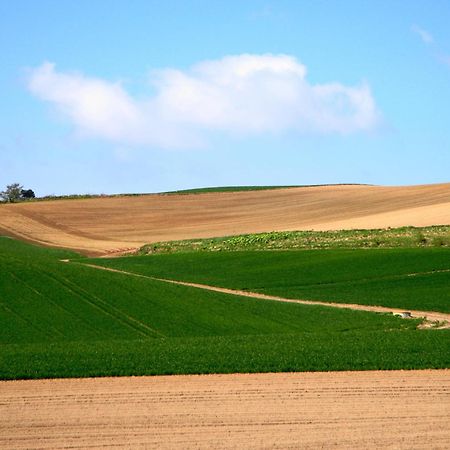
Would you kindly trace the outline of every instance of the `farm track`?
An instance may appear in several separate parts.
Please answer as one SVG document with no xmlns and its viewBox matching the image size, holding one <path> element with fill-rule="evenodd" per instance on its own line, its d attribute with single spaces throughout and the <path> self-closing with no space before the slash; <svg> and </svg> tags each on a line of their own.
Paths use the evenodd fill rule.
<svg viewBox="0 0 450 450">
<path fill-rule="evenodd" d="M 205 238 L 271 231 L 359 229 L 408 226 L 450 225 L 450 183 L 446 184 L 396 187 L 349 185 L 306 187 L 256 191 L 228 192 L 182 195 L 146 195 L 135 197 L 112 197 L 75 200 L 62 200 L 0 205 L 0 233 L 45 245 L 73 249 L 88 255 L 100 255 L 122 253 L 135 249 L 147 243 L 195 238 Z"/>
<path fill-rule="evenodd" d="M 426 370 L 422 371 L 390 371 L 213 375 L 41 380 L 0 382 L 0 449 L 106 448 L 163 448 L 179 449 L 244 448 L 248 449 L 271 448 L 335 448 L 446 449 L 450 440 L 450 373 L 446 370 Z"/>
<path fill-rule="evenodd" d="M 241 296 L 259 299 L 291 303 L 339 308 L 382 313 L 390 313 L 399 314 L 405 311 L 404 309 L 392 308 L 388 307 L 343 303 L 327 302 L 286 298 L 258 293 L 249 291 L 239 290 L 201 284 L 168 279 L 154 277 L 88 263 L 75 263 L 96 269 L 112 272 L 169 283 L 228 294 Z M 425 322 L 419 328 L 432 328 L 437 329 L 450 328 L 450 314 L 437 312 L 410 310 L 412 318 L 425 318 Z M 403 276 L 416 276 L 434 272 L 425 272 L 421 273 L 412 273 Z M 63 260 L 62 262 L 69 263 L 71 260 Z M 448 270 L 442 270 L 438 272 L 444 272 Z"/>
</svg>

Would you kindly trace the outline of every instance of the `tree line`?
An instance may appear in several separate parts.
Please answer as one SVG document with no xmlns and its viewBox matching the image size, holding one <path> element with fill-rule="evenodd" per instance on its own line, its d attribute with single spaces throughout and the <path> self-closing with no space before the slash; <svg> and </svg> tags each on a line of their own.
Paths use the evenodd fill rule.
<svg viewBox="0 0 450 450">
<path fill-rule="evenodd" d="M 35 192 L 31 189 L 24 189 L 24 187 L 18 183 L 13 183 L 6 186 L 5 190 L 0 192 L 0 198 L 3 202 L 12 203 L 18 202 L 23 200 L 27 200 L 35 198 Z"/>
</svg>

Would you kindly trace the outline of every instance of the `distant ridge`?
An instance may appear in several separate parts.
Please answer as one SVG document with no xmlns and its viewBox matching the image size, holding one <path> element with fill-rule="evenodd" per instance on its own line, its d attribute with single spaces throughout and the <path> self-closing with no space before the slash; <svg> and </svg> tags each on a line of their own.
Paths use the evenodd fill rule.
<svg viewBox="0 0 450 450">
<path fill-rule="evenodd" d="M 185 194 L 217 193 L 224 192 L 256 191 L 263 190 L 288 189 L 291 188 L 319 187 L 326 186 L 369 186 L 369 184 L 357 183 L 335 183 L 333 184 L 322 184 L 300 185 L 279 185 L 261 186 L 257 185 L 251 186 L 221 186 L 213 187 L 193 188 L 173 191 L 161 192 L 162 195 Z"/>
<path fill-rule="evenodd" d="M 41 244 L 78 250 L 87 254 L 106 254 L 130 251 L 149 243 L 189 239 L 206 238 L 278 231 L 367 229 L 410 226 L 450 225 L 450 183 L 443 184 L 408 186 L 329 185 L 301 187 L 273 186 L 205 188 L 198 190 L 187 190 L 173 194 L 133 195 L 109 196 L 70 200 L 26 202 L 0 205 L 0 233 Z M 193 194 L 204 193 L 209 195 L 184 195 L 189 193 Z"/>
<path fill-rule="evenodd" d="M 222 186 L 212 187 L 192 188 L 177 190 L 152 193 L 148 192 L 136 193 L 96 194 L 76 194 L 54 195 L 48 195 L 25 200 L 21 200 L 21 203 L 26 202 L 65 200 L 78 200 L 102 198 L 135 197 L 153 195 L 165 195 L 188 194 L 199 194 L 204 193 L 227 192 L 253 191 L 266 190 L 315 187 L 328 186 L 371 186 L 370 184 L 358 183 L 332 183 L 328 184 L 293 185 L 277 185 L 263 186 L 259 185 L 245 186 Z"/>
</svg>

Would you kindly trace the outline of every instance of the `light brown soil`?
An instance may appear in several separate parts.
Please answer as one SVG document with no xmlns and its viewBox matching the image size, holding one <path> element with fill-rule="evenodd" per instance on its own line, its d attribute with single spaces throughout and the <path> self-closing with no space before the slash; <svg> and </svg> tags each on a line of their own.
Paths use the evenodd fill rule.
<svg viewBox="0 0 450 450">
<path fill-rule="evenodd" d="M 128 250 L 152 242 L 192 238 L 211 237 L 269 231 L 314 229 L 319 230 L 405 226 L 424 226 L 440 224 L 450 224 L 450 184 L 443 184 L 400 187 L 358 186 L 331 186 L 296 188 L 275 190 L 213 193 L 186 195 L 155 195 L 77 200 L 66 200 L 5 205 L 0 205 L 0 231 L 24 239 L 49 245 L 76 249 L 89 254 L 104 254 Z"/>
<path fill-rule="evenodd" d="M 338 448 L 447 449 L 450 441 L 450 372 L 445 370 L 417 371 L 249 374 L 54 380 L 0 382 L 0 449 L 101 448 L 108 446 L 119 448 L 202 448 L 206 449 L 217 448 Z"/>
</svg>

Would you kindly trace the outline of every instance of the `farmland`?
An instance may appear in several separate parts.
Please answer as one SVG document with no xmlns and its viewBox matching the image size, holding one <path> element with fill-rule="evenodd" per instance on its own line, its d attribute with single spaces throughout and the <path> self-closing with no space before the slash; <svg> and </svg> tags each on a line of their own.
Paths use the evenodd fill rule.
<svg viewBox="0 0 450 450">
<path fill-rule="evenodd" d="M 450 438 L 449 418 L 450 382 L 448 370 L 390 371 L 243 374 L 188 376 L 133 377 L 81 379 L 37 380 L 3 383 L 0 406 L 0 449 L 32 449 L 39 441 L 39 448 L 105 448 L 109 447 L 174 449 L 205 448 L 323 448 L 370 449 L 391 448 L 446 449 Z"/>
<path fill-rule="evenodd" d="M 450 329 L 423 328 L 423 319 L 402 319 L 391 314 L 339 309 L 335 306 L 380 305 L 393 309 L 449 312 L 449 225 L 363 230 L 319 231 L 328 225 L 330 204 L 341 196 L 341 210 L 350 191 L 369 187 L 342 187 L 302 188 L 318 213 L 317 231 L 302 231 L 300 206 L 294 219 L 288 210 L 304 199 L 299 188 L 262 191 L 271 198 L 265 211 L 273 212 L 261 221 L 258 191 L 189 193 L 164 195 L 63 200 L 0 206 L 0 227 L 11 235 L 60 248 L 47 248 L 0 236 L 0 380 L 24 380 L 2 383 L 0 395 L 0 448 L 31 448 L 39 441 L 41 446 L 126 445 L 168 447 L 206 446 L 223 439 L 238 446 L 259 448 L 260 444 L 322 446 L 330 427 L 344 429 L 332 437 L 337 446 L 380 447 L 397 440 L 444 443 L 447 435 L 448 373 L 450 366 Z M 410 197 L 410 214 L 433 210 L 429 223 L 447 223 L 441 196 L 448 185 L 424 199 Z M 334 307 L 252 298 L 253 293 L 334 303 Z M 386 212 L 385 191 L 373 205 L 389 224 L 403 214 L 396 209 Z M 236 289 L 242 295 L 171 283 L 154 278 Z M 366 209 L 361 198 L 346 212 L 358 224 L 365 216 L 354 217 Z M 134 253 L 120 258 L 86 258 L 86 255 L 102 255 L 119 250 Z M 292 226 L 299 231 L 266 232 L 279 226 L 286 230 Z M 406 212 L 405 224 L 423 225 L 422 219 L 410 223 Z M 155 242 L 167 237 L 193 239 Z M 63 248 L 81 249 L 83 255 Z M 404 192 L 398 202 L 405 205 Z"/>
<path fill-rule="evenodd" d="M 385 416 L 394 417 L 403 430 L 391 430 L 394 438 L 442 441 L 447 371 L 435 370 L 450 368 L 450 328 L 437 329 L 421 319 L 402 319 L 391 314 L 355 310 L 356 306 L 440 312 L 449 314 L 450 232 L 447 202 L 449 185 L 400 189 L 363 186 L 330 186 L 264 190 L 204 190 L 176 194 L 56 200 L 0 206 L 0 229 L 21 241 L 0 236 L 0 379 L 21 382 L 2 382 L 0 413 L 7 419 L 0 428 L 0 449 L 20 445 L 27 449 L 37 441 L 36 428 L 43 446 L 59 442 L 100 446 L 128 442 L 157 447 L 198 442 L 198 429 L 209 448 L 213 439 L 223 439 L 224 422 L 228 440 L 248 447 L 255 442 L 255 422 L 260 423 L 259 433 L 265 433 L 264 442 L 288 443 L 293 425 L 299 432 L 292 443 L 321 444 L 310 432 L 310 427 L 329 429 L 339 416 L 343 431 L 348 429 L 349 404 L 359 400 L 352 427 L 360 428 L 359 416 L 372 411 L 373 395 L 386 411 L 368 422 L 371 428 L 363 439 L 345 433 L 335 437 L 337 445 L 376 446 L 387 444 Z M 328 302 L 334 306 L 287 303 L 286 298 Z M 148 407 L 158 428 L 149 441 Z M 376 226 L 415 225 L 401 228 L 350 229 L 368 224 Z M 325 421 L 314 405 L 333 412 L 331 423 Z M 422 407 L 419 421 L 414 406 L 405 413 L 404 400 Z M 162 281 L 155 278 L 206 285 L 201 288 Z M 238 290 L 242 293 L 213 291 L 207 285 Z M 256 294 L 284 297 L 276 301 L 251 297 Z M 398 403 L 391 403 L 393 387 L 399 388 Z M 126 251 L 130 256 L 93 258 Z M 427 403 L 417 396 L 417 389 L 427 394 Z M 229 417 L 223 409 L 225 402 L 232 409 Z M 265 414 L 269 402 L 275 408 Z M 87 377 L 134 377 L 87 379 Z M 200 404 L 205 416 L 196 412 Z"/>
<path fill-rule="evenodd" d="M 232 192 L 253 191 L 281 189 L 300 187 L 311 187 L 309 186 L 297 186 L 299 185 L 284 186 L 225 186 L 211 187 L 195 188 L 164 192 L 160 194 L 174 195 L 183 194 L 194 194 L 215 193 Z"/>
<path fill-rule="evenodd" d="M 1 286 L 0 376 L 4 379 L 81 376 L 193 373 L 265 372 L 274 371 L 421 368 L 448 367 L 448 330 L 419 331 L 415 329 L 419 321 L 407 321 L 388 315 L 321 307 L 263 301 L 196 289 L 123 274 L 104 271 L 82 265 L 84 259 L 68 251 L 45 249 L 2 237 L 0 243 Z M 162 256 L 186 256 L 181 254 L 115 259 L 115 263 L 151 261 Z M 161 265 L 166 277 L 174 275 L 169 264 Z M 436 264 L 443 263 L 438 252 L 434 258 Z M 71 259 L 69 264 L 60 259 Z"/>
<path fill-rule="evenodd" d="M 393 187 L 354 185 L 316 186 L 254 190 L 254 186 L 246 190 L 242 187 L 240 191 L 206 192 L 159 195 L 119 196 L 99 198 L 71 199 L 0 205 L 0 233 L 49 246 L 73 249 L 88 255 L 99 255 L 135 250 L 149 243 L 187 239 L 209 238 L 275 231 L 317 230 L 316 231 L 417 226 L 450 225 L 450 183 L 432 185 Z"/>
<path fill-rule="evenodd" d="M 119 258 L 93 260 L 96 264 L 150 276 L 172 279 L 294 298 L 374 305 L 431 311 L 450 312 L 450 248 L 397 248 L 393 249 L 352 249 L 280 251 L 195 252 L 191 253 L 159 254 L 148 256 L 134 256 Z"/>
</svg>

